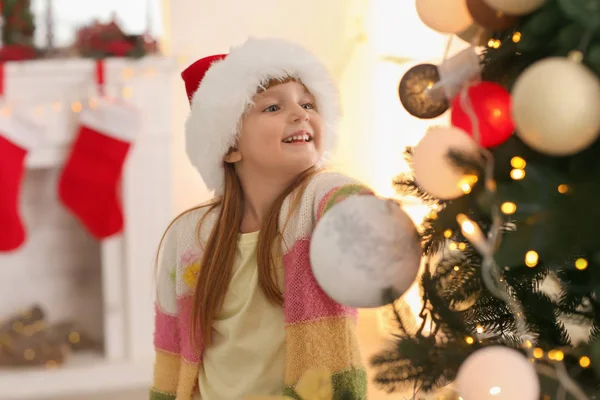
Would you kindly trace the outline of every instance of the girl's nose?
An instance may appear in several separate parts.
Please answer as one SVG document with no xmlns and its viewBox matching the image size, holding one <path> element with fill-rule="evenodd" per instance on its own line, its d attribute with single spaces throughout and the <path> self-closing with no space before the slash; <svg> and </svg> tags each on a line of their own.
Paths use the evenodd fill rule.
<svg viewBox="0 0 600 400">
<path fill-rule="evenodd" d="M 296 106 L 293 111 L 292 114 L 292 118 L 294 122 L 308 121 L 309 117 L 308 113 L 305 109 L 300 106 Z"/>
</svg>

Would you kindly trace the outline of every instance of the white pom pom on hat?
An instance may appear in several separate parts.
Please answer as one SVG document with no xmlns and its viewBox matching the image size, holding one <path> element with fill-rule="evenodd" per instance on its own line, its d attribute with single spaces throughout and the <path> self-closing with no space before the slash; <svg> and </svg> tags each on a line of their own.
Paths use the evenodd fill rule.
<svg viewBox="0 0 600 400">
<path fill-rule="evenodd" d="M 223 156 L 235 145 L 239 129 L 239 122 L 245 111 L 251 106 L 253 98 L 261 86 L 273 79 L 297 78 L 311 93 L 315 98 L 319 112 L 324 122 L 324 152 L 333 150 L 335 145 L 340 114 L 339 95 L 335 83 L 324 65 L 311 53 L 297 44 L 281 39 L 267 38 L 261 39 L 253 38 L 230 50 L 229 54 L 218 54 L 200 59 L 185 69 L 182 74 L 191 108 L 185 127 L 186 152 L 192 164 L 199 172 L 209 190 L 214 190 L 216 195 L 222 194 L 224 174 L 223 165 Z"/>
</svg>

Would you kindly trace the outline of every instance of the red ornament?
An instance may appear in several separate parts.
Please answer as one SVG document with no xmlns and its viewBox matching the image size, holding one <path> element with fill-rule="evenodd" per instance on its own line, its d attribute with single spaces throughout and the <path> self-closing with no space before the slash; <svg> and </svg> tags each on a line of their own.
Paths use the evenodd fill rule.
<svg viewBox="0 0 600 400">
<path fill-rule="evenodd" d="M 484 81 L 472 86 L 468 90 L 467 95 L 470 100 L 473 110 L 478 119 L 479 133 L 479 139 L 481 146 L 487 148 L 494 147 L 503 143 L 512 135 L 515 129 L 511 114 L 511 97 L 509 92 L 501 86 L 495 83 Z M 452 125 L 462 129 L 473 136 L 473 129 L 469 115 L 466 112 L 461 100 L 461 93 L 452 100 L 451 121 Z"/>
</svg>

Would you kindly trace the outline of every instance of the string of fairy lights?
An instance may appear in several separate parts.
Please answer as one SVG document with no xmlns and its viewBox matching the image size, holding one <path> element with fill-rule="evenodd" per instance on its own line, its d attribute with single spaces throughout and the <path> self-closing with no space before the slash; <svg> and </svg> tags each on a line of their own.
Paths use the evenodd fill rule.
<svg viewBox="0 0 600 400">
<path fill-rule="evenodd" d="M 501 268 L 495 263 L 494 252 L 498 245 L 502 231 L 508 228 L 503 221 L 503 215 L 511 215 L 517 212 L 519 205 L 512 201 L 504 201 L 492 209 L 492 227 L 485 234 L 476 223 L 464 214 L 459 214 L 455 217 L 463 235 L 483 257 L 482 266 L 482 276 L 485 286 L 493 295 L 507 304 L 514 317 L 521 346 L 538 373 L 557 379 L 560 383 L 558 389 L 557 398 L 565 398 L 567 392 L 577 400 L 585 400 L 589 398 L 568 373 L 563 362 L 567 354 L 577 359 L 580 367 L 584 369 L 592 366 L 592 360 L 589 355 L 582 355 L 569 348 L 555 348 L 548 351 L 535 346 L 535 338 L 528 333 L 522 305 L 517 300 L 502 277 Z M 452 68 L 456 69 L 456 63 L 444 72 L 443 65 L 449 61 L 446 53 L 440 66 L 424 64 L 415 67 L 405 75 L 399 89 L 402 103 L 410 113 L 420 118 L 433 118 L 447 110 L 450 106 L 440 93 L 446 91 L 446 98 L 452 98 L 444 86 L 455 88 L 459 84 L 458 104 L 467 115 L 472 128 L 471 133 L 484 162 L 483 184 L 488 194 L 493 196 L 497 190 L 493 175 L 493 156 L 481 143 L 480 122 L 469 95 L 469 89 L 482 80 L 478 71 L 476 76 L 460 76 Z M 527 162 L 523 157 L 515 156 L 510 161 L 510 178 L 516 181 L 527 180 Z M 499 49 L 503 43 L 496 38 L 482 39 L 485 29 L 481 29 L 470 37 L 470 43 L 473 49 L 486 44 L 488 48 Z M 455 182 L 462 194 L 468 194 L 480 178 L 473 175 L 465 175 L 456 178 Z M 448 242 L 446 249 L 451 252 L 465 250 L 468 244 L 450 240 L 454 233 L 449 229 L 443 233 Z M 530 268 L 536 268 L 541 258 L 535 249 L 529 249 L 523 255 L 524 264 Z M 483 327 L 478 326 L 475 331 L 480 337 L 466 336 L 464 341 L 471 346 L 486 336 Z M 573 262 L 576 270 L 583 271 L 589 267 L 588 259 L 578 256 Z M 582 50 L 574 50 L 569 55 L 568 60 L 579 64 L 583 58 Z M 565 183 L 557 185 L 556 189 L 558 193 L 566 195 L 571 191 L 570 187 Z M 517 31 L 512 34 L 511 41 L 518 44 L 523 38 L 522 32 Z M 501 388 L 493 386 L 489 393 L 493 396 L 499 395 Z M 437 216 L 437 207 L 433 207 L 428 217 L 434 220 Z M 403 83 L 421 89 L 410 91 L 402 87 Z M 434 398 L 445 395 L 442 389 Z M 547 364 L 535 362 L 543 359 Z M 467 61 L 460 61 L 469 68 Z M 585 48 L 584 42 L 578 48 Z M 461 55 L 453 56 L 457 60 Z"/>
<path fill-rule="evenodd" d="M 567 372 L 563 362 L 566 353 L 570 350 L 566 348 L 557 348 L 546 352 L 541 348 L 534 346 L 534 339 L 527 331 L 527 326 L 522 306 L 510 292 L 500 273 L 500 270 L 494 259 L 494 250 L 498 244 L 503 223 L 500 214 L 511 215 L 517 211 L 517 204 L 508 201 L 502 203 L 498 208 L 492 210 L 493 224 L 486 237 L 478 225 L 464 214 L 458 214 L 456 218 L 463 235 L 478 251 L 483 256 L 482 267 L 482 275 L 484 283 L 490 292 L 508 305 L 514 316 L 517 325 L 518 337 L 522 342 L 522 346 L 531 362 L 541 359 L 555 363 L 555 371 L 550 371 L 542 365 L 536 365 L 537 372 L 557 378 L 560 382 L 559 393 L 567 391 L 578 400 L 586 400 L 588 397 Z M 479 132 L 479 122 L 468 95 L 468 84 L 461 89 L 460 100 L 470 119 L 473 127 L 473 136 L 476 143 L 480 143 Z M 491 194 L 495 193 L 496 186 L 493 177 L 493 157 L 487 149 L 480 146 L 480 150 L 486 161 L 484 171 L 485 187 Z M 522 180 L 526 178 L 526 160 L 518 156 L 512 158 L 510 176 L 513 180 Z M 535 268 L 539 261 L 539 254 L 534 250 L 528 250 L 524 256 L 525 265 L 530 268 Z M 584 258 L 577 258 L 574 263 L 577 270 L 585 270 L 588 266 L 588 261 Z M 581 368 L 587 368 L 591 366 L 591 360 L 588 355 L 579 356 L 579 364 Z M 465 194 L 471 193 L 473 178 L 469 177 L 461 186 Z M 464 244 L 451 242 L 449 246 L 449 250 L 464 249 Z M 569 191 L 568 185 L 561 184 L 557 188 L 558 193 L 565 194 Z M 490 39 L 488 46 L 497 49 L 501 44 L 499 40 Z M 516 44 L 522 37 L 521 32 L 515 32 L 511 38 Z M 464 339 L 467 344 L 475 344 L 475 339 L 469 336 Z M 479 326 L 475 329 L 479 335 L 484 333 L 484 328 Z M 578 53 L 570 57 L 580 58 Z"/>
<path fill-rule="evenodd" d="M 72 84 L 66 87 L 58 87 L 63 98 L 66 97 L 75 97 L 71 100 L 64 100 L 57 99 L 57 93 L 53 93 L 49 96 L 39 95 L 36 94 L 35 101 L 23 101 L 22 98 L 12 99 L 6 95 L 0 105 L 0 117 L 6 118 L 9 117 L 18 110 L 23 113 L 24 109 L 36 120 L 42 119 L 49 113 L 59 113 L 69 110 L 74 114 L 78 114 L 86 107 L 93 109 L 97 108 L 101 96 L 98 91 L 98 87 L 91 77 L 88 82 Z M 121 69 L 115 82 L 106 84 L 107 92 L 110 92 L 113 97 L 119 98 L 125 101 L 131 101 L 134 96 L 134 81 L 139 79 L 148 80 L 155 79 L 157 75 L 157 69 L 154 67 L 134 67 L 128 66 Z M 81 95 L 84 91 L 86 95 Z"/>
</svg>

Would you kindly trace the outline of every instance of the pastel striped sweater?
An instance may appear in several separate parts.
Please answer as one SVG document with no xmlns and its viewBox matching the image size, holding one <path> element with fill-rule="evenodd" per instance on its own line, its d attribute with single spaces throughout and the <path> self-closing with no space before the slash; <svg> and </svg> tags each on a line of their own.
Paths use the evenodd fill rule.
<svg viewBox="0 0 600 400">
<path fill-rule="evenodd" d="M 368 188 L 354 180 L 335 172 L 322 172 L 313 177 L 302 197 L 299 208 L 290 216 L 283 234 L 284 299 L 285 329 L 286 333 L 284 381 L 286 388 L 283 394 L 298 399 L 293 387 L 307 370 L 325 366 L 331 372 L 335 399 L 366 399 L 366 374 L 361 358 L 355 334 L 356 310 L 339 304 L 328 297 L 318 285 L 312 273 L 309 258 L 311 234 L 319 218 L 336 203 L 351 195 L 373 194 Z M 191 345 L 189 333 L 193 291 L 202 253 L 196 238 L 196 225 L 208 208 L 199 208 L 185 213 L 175 221 L 166 234 L 159 256 L 154 344 L 156 351 L 154 381 L 150 396 L 150 400 L 189 400 L 195 395 L 198 375 L 203 353 L 202 342 L 196 348 Z M 214 212 L 206 217 L 199 238 L 206 242 L 218 213 Z M 280 218 L 280 226 L 284 226 L 289 213 L 291 198 L 284 202 Z"/>
</svg>

